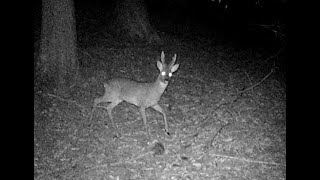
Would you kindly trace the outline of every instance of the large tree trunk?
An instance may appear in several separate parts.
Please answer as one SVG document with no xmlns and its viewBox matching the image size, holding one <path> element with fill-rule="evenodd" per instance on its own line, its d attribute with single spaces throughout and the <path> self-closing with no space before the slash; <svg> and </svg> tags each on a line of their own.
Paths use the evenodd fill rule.
<svg viewBox="0 0 320 180">
<path fill-rule="evenodd" d="M 57 86 L 59 90 L 63 90 L 72 83 L 73 83 L 76 78 L 78 78 L 78 67 L 76 49 L 76 34 L 74 12 L 74 7 L 73 0 L 42 0 L 42 27 L 41 31 L 40 58 L 40 63 L 39 63 L 41 72 L 52 80 L 55 86 Z"/>
<path fill-rule="evenodd" d="M 115 10 L 113 14 L 111 25 L 112 29 L 110 29 L 119 36 L 126 38 L 132 41 L 137 41 L 151 43 L 160 43 L 160 38 L 155 30 L 151 25 L 149 21 L 148 14 L 146 9 L 144 0 L 118 0 Z"/>
</svg>

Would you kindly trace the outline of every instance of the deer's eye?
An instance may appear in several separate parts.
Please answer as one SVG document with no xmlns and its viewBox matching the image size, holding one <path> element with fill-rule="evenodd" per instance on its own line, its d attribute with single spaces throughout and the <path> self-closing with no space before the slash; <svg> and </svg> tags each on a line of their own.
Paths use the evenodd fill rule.
<svg viewBox="0 0 320 180">
<path fill-rule="evenodd" d="M 160 73 L 162 74 L 160 75 L 165 76 L 166 72 L 164 71 Z"/>
<path fill-rule="evenodd" d="M 171 71 L 168 75 L 170 78 L 172 75 Z"/>
</svg>

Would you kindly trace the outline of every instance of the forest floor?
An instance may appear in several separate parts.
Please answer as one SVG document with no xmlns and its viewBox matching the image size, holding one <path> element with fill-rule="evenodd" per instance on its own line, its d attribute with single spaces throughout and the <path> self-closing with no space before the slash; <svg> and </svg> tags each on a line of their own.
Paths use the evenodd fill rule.
<svg viewBox="0 0 320 180">
<path fill-rule="evenodd" d="M 34 119 L 34 179 L 191 179 L 195 180 L 200 179 L 286 179 L 286 83 L 275 62 L 273 55 L 259 48 L 246 48 L 225 43 L 212 43 L 205 40 L 193 41 L 165 37 L 163 46 L 131 46 L 123 47 L 109 46 L 106 40 L 96 40 L 94 45 L 79 48 L 81 67 L 82 81 L 74 84 L 70 89 L 69 97 L 58 96 L 54 91 L 47 91 L 35 80 Z M 123 102 L 113 110 L 114 119 L 122 135 L 116 138 L 108 116 L 104 109 L 98 108 L 94 113 L 92 119 L 89 123 L 94 98 L 104 95 L 103 82 L 115 77 L 128 78 L 140 81 L 153 81 L 157 76 L 156 60 L 164 50 L 169 62 L 175 52 L 180 66 L 173 76 L 159 103 L 166 111 L 171 137 L 165 134 L 162 115 L 150 108 L 146 110 L 147 120 L 151 133 L 150 140 L 146 135 L 142 118 L 136 106 Z"/>
</svg>

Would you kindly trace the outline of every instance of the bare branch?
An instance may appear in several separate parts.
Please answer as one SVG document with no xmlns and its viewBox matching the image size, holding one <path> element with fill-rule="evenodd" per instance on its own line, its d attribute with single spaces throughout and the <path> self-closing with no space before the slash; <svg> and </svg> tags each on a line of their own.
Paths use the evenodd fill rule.
<svg viewBox="0 0 320 180">
<path fill-rule="evenodd" d="M 250 87 L 242 91 L 236 92 L 238 93 L 232 93 L 227 95 L 235 95 L 241 93 L 242 93 L 251 89 L 252 89 L 260 84 L 272 74 L 274 70 L 272 68 L 270 72 L 271 73 L 269 73 L 258 83 L 253 86 Z"/>
<path fill-rule="evenodd" d="M 57 98 L 62 101 L 63 101 L 75 104 L 77 106 L 83 109 L 85 109 L 87 108 L 79 104 L 75 101 L 64 99 L 56 95 L 52 94 L 46 94 L 49 96 Z"/>
</svg>

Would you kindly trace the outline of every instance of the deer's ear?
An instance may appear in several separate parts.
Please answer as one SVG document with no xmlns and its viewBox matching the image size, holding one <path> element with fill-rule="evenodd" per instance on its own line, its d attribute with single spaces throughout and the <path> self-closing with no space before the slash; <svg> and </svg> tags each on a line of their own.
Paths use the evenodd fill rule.
<svg viewBox="0 0 320 180">
<path fill-rule="evenodd" d="M 175 65 L 171 67 L 171 73 L 175 72 L 179 67 L 179 64 L 175 64 Z"/>
<path fill-rule="evenodd" d="M 159 61 L 157 61 L 157 66 L 160 72 L 161 70 L 162 72 L 163 66 L 163 64 Z"/>
</svg>

